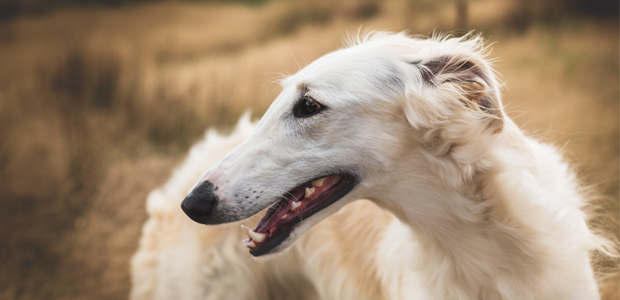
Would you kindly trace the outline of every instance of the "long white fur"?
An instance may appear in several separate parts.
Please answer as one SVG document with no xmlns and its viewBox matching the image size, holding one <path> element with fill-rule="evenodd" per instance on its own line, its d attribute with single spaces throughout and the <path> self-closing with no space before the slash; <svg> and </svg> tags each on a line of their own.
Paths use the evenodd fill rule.
<svg viewBox="0 0 620 300">
<path fill-rule="evenodd" d="M 275 299 L 278 294 L 332 299 L 600 299 L 589 256 L 594 249 L 603 249 L 607 243 L 588 229 L 582 206 L 586 204 L 580 185 L 557 149 L 528 137 L 504 114 L 499 94 L 499 86 L 483 52 L 482 41 L 477 37 L 416 39 L 400 34 L 379 33 L 361 37 L 347 48 L 326 55 L 283 82 L 283 91 L 257 126 L 244 117 L 229 138 L 210 131 L 205 140 L 193 147 L 188 158 L 165 185 L 151 194 L 146 204 L 149 215 L 138 251 L 132 261 L 133 290 L 130 299 Z M 178 205 L 204 171 L 210 169 L 202 178 L 218 185 L 222 206 L 236 213 L 251 209 L 230 195 L 242 187 L 273 189 L 275 194 L 308 179 L 283 166 L 280 160 L 295 161 L 310 177 L 344 161 L 356 167 L 362 178 L 359 186 L 341 200 L 302 222 L 278 251 L 290 250 L 267 261 L 254 262 L 243 249 L 240 230 L 196 225 L 183 215 Z M 437 86 L 429 85 L 419 74 L 427 62 L 444 56 L 465 58 L 485 73 L 484 93 L 496 102 L 495 111 L 475 109 L 455 74 L 437 74 Z M 325 136 L 311 140 L 302 133 L 293 136 L 285 131 L 294 123 L 281 124 L 284 116 L 298 96 L 299 88 L 308 85 L 313 97 L 330 108 L 331 117 L 315 120 Z M 216 162 L 236 146 L 225 161 Z M 397 76 L 390 84 L 381 80 Z M 375 203 L 356 201 L 365 197 Z M 315 164 L 321 156 L 324 163 Z"/>
</svg>

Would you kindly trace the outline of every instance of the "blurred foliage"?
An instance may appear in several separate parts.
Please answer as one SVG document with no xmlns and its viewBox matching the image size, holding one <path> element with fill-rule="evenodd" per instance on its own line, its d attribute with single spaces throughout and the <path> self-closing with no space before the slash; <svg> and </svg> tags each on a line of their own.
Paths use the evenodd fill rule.
<svg viewBox="0 0 620 300">
<path fill-rule="evenodd" d="M 47 12 L 61 8 L 72 7 L 94 6 L 115 7 L 122 7 L 134 4 L 160 2 L 164 2 L 167 0 L 0 0 L 0 20 L 12 18 L 25 14 L 38 14 Z M 255 6 L 264 4 L 273 0 L 183 0 L 189 2 L 216 3 L 220 4 L 225 3 L 235 3 Z"/>
<path fill-rule="evenodd" d="M 279 21 L 274 24 L 274 33 L 277 34 L 281 33 L 288 34 L 305 25 L 314 24 L 324 24 L 329 22 L 337 15 L 343 16 L 348 19 L 355 20 L 362 20 L 370 18 L 376 15 L 380 12 L 380 2 L 371 0 L 364 0 L 360 1 L 342 1 L 338 4 L 328 1 L 319 1 L 307 2 L 303 1 L 291 2 L 295 5 L 290 5 L 289 11 L 281 17 Z"/>
<path fill-rule="evenodd" d="M 71 49 L 57 67 L 51 71 L 51 74 L 45 74 L 42 80 L 47 80 L 50 88 L 55 91 L 68 94 L 73 102 L 70 106 L 75 107 L 91 106 L 104 109 L 113 107 L 119 88 L 121 62 L 109 53 L 105 56 L 94 58 L 85 57 L 86 52 L 82 49 Z"/>
<path fill-rule="evenodd" d="M 327 9 L 316 8 L 308 9 L 300 8 L 292 11 L 288 14 L 276 25 L 278 29 L 280 29 L 285 33 L 290 33 L 302 26 L 306 24 L 311 24 L 324 23 L 328 21 L 332 18 L 332 12 Z"/>
<path fill-rule="evenodd" d="M 519 31 L 523 31 L 534 22 L 555 23 L 564 19 L 577 15 L 581 15 L 599 17 L 617 18 L 619 11 L 619 1 L 605 0 L 547 0 L 543 1 L 529 0 L 518 0 L 518 6 L 511 16 L 509 22 L 515 26 Z"/>
<path fill-rule="evenodd" d="M 602 17 L 617 16 L 619 11 L 619 1 L 609 0 L 547 0 L 543 1 L 529 0 L 520 0 L 522 11 L 520 18 L 528 19 L 533 17 L 528 14 L 535 10 L 541 10 L 543 18 L 553 18 L 567 13 L 581 15 L 583 14 Z M 134 4 L 152 2 L 163 2 L 167 0 L 0 0 L 0 20 L 16 17 L 23 14 L 41 13 L 63 7 L 76 6 L 94 6 L 121 7 Z M 189 2 L 216 3 L 220 4 L 229 3 L 235 3 L 256 6 L 277 0 L 182 0 Z M 313 21 L 327 20 L 328 16 L 325 12 L 316 11 L 295 12 L 298 19 Z M 373 15 L 378 7 L 375 1 L 367 0 L 361 11 L 354 12 L 360 16 L 369 17 Z M 419 7 L 430 6 L 435 7 L 434 1 L 422 0 L 407 0 Z M 303 5 L 306 1 L 293 0 L 278 0 L 283 2 L 299 3 Z M 284 23 L 285 28 L 291 27 L 293 15 L 289 21 Z M 454 0 L 444 0 L 438 2 L 446 2 Z"/>
</svg>

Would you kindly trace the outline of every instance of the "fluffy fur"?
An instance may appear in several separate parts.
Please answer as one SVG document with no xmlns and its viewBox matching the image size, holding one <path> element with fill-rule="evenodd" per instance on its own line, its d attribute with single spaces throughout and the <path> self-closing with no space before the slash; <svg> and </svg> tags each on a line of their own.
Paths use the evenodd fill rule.
<svg viewBox="0 0 620 300">
<path fill-rule="evenodd" d="M 503 111 L 498 83 L 478 37 L 415 39 L 402 34 L 378 33 L 355 39 L 347 48 L 326 55 L 283 82 L 283 90 L 257 126 L 243 117 L 232 136 L 225 138 L 210 130 L 205 140 L 192 148 L 190 155 L 165 186 L 150 194 L 147 205 L 149 216 L 138 251 L 132 262 L 133 286 L 131 299 L 275 299 L 281 297 L 332 299 L 600 299 L 588 255 L 594 250 L 604 248 L 605 242 L 588 229 L 582 206 L 586 203 L 573 172 L 555 148 L 525 136 Z M 204 226 L 192 223 L 179 209 L 179 204 L 197 178 L 217 185 L 218 207 L 214 214 L 218 221 L 237 221 L 256 214 L 292 187 L 335 170 L 355 173 L 360 182 L 346 197 L 300 223 L 277 251 L 290 250 L 269 260 L 251 261 L 240 241 L 243 236 L 241 229 Z M 301 121 L 290 116 L 291 107 L 304 96 L 310 96 L 330 109 L 309 119 Z M 266 192 L 252 204 L 237 194 L 258 189 Z"/>
</svg>

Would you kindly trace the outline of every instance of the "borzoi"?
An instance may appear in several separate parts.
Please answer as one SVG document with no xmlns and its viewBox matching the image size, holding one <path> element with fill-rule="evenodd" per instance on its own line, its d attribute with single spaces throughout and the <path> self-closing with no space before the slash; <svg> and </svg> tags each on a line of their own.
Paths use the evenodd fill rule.
<svg viewBox="0 0 620 300">
<path fill-rule="evenodd" d="M 585 215 L 580 209 L 585 202 L 572 171 L 555 148 L 525 136 L 503 111 L 497 79 L 485 56 L 479 37 L 418 39 L 401 34 L 375 33 L 353 41 L 350 47 L 327 54 L 282 82 L 283 89 L 250 136 L 202 175 L 181 204 L 183 211 L 197 223 L 212 225 L 241 221 L 268 209 L 243 242 L 253 256 L 270 256 L 294 248 L 262 265 L 250 262 L 223 234 L 192 234 L 200 227 L 174 231 L 178 234 L 162 234 L 153 220 L 147 223 L 140 251 L 134 259 L 134 298 L 221 299 L 271 297 L 261 276 L 269 277 L 271 282 L 294 280 L 282 286 L 310 285 L 322 299 L 600 299 L 589 257 L 590 252 L 606 243 L 587 228 Z M 187 175 L 178 175 L 177 186 L 187 185 Z M 156 249 L 163 243 L 170 245 L 167 255 Z M 161 267 L 162 256 L 177 257 Z M 368 202 L 351 203 L 359 199 L 369 199 L 381 209 Z M 213 269 L 228 274 L 225 281 Z M 176 277 L 177 284 L 160 279 Z M 159 230 L 157 238 L 146 233 Z M 249 286 L 243 291 L 233 291 L 243 285 Z M 222 282 L 220 289 L 209 280 Z"/>
</svg>

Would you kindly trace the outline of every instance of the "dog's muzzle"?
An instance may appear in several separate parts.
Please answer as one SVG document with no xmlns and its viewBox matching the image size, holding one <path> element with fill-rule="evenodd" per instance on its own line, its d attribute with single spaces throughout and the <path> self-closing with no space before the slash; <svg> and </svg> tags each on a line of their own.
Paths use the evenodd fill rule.
<svg viewBox="0 0 620 300">
<path fill-rule="evenodd" d="M 214 192 L 214 185 L 208 181 L 204 181 L 193 189 L 184 199 L 181 204 L 181 208 L 188 217 L 197 223 L 206 224 L 210 213 L 219 200 L 219 197 Z"/>
</svg>

